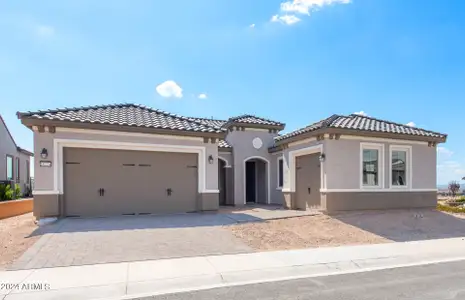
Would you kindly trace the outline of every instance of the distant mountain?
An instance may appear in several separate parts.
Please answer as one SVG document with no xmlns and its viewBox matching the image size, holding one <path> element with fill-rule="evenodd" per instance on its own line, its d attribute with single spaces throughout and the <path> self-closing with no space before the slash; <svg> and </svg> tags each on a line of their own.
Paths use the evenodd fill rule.
<svg viewBox="0 0 465 300">
<path fill-rule="evenodd" d="M 437 187 L 438 190 L 445 190 L 443 189 L 447 190 L 448 188 L 448 184 L 438 184 Z"/>
</svg>

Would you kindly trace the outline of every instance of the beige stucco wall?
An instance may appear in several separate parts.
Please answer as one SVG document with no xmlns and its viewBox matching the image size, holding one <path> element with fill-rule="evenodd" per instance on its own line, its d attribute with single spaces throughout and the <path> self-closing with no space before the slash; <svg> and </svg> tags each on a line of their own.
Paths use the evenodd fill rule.
<svg viewBox="0 0 465 300">
<path fill-rule="evenodd" d="M 326 157 L 325 166 L 327 174 L 326 189 L 360 189 L 361 167 L 360 153 L 361 149 L 361 143 L 374 143 L 384 145 L 384 188 L 389 188 L 390 172 L 390 147 L 395 145 L 398 146 L 411 146 L 412 170 L 410 170 L 412 178 L 412 189 L 436 189 L 436 147 L 428 147 L 427 143 L 420 144 L 414 143 L 399 143 L 394 140 L 391 142 L 382 142 L 375 140 L 348 140 L 344 139 L 336 140 L 326 140 L 325 142 L 325 151 Z"/>
<path fill-rule="evenodd" d="M 410 191 L 406 192 L 339 192 L 323 194 L 322 199 L 322 208 L 328 212 L 354 210 L 366 210 L 389 209 L 412 208 L 432 208 L 436 206 L 437 202 L 437 196 L 436 192 L 415 192 Z"/>
<path fill-rule="evenodd" d="M 202 137 L 195 140 L 190 140 L 175 138 L 159 137 L 148 135 L 130 136 L 132 135 L 114 135 L 109 132 L 109 134 L 98 134 L 89 132 L 60 132 L 58 128 L 56 133 L 44 133 L 34 132 L 34 152 L 37 159 L 35 159 L 35 190 L 54 190 L 54 167 L 40 167 L 40 153 L 43 147 L 48 150 L 48 158 L 44 160 L 51 161 L 55 165 L 54 156 L 54 139 L 68 139 L 94 141 L 103 141 L 146 144 L 151 145 L 161 144 L 170 145 L 195 146 L 205 147 L 206 151 L 205 168 L 206 175 L 205 188 L 208 190 L 218 190 L 218 164 L 216 158 L 213 164 L 209 164 L 207 159 L 209 155 L 217 158 L 218 152 L 217 144 L 208 143 L 204 143 Z"/>
<path fill-rule="evenodd" d="M 232 152 L 222 152 L 221 149 L 219 149 L 218 156 L 222 159 L 226 161 L 227 166 L 232 166 L 234 162 L 233 160 L 233 156 Z"/>
<path fill-rule="evenodd" d="M 271 176 L 270 180 L 271 184 L 271 203 L 276 204 L 284 204 L 285 202 L 284 196 L 282 192 L 282 187 L 278 187 L 278 158 L 283 157 L 283 152 L 278 152 L 280 153 L 273 153 L 271 156 Z M 283 174 L 284 172 L 284 160 L 283 162 Z"/>
<path fill-rule="evenodd" d="M 244 167 L 244 160 L 250 157 L 258 157 L 267 160 L 270 164 L 269 168 L 270 172 L 270 201 L 276 203 L 280 203 L 280 198 L 276 196 L 276 184 L 272 185 L 272 178 L 276 176 L 276 165 L 273 161 L 274 156 L 268 152 L 268 148 L 273 144 L 273 138 L 278 135 L 275 133 L 269 133 L 268 130 L 255 130 L 247 128 L 243 131 L 230 131 L 226 137 L 226 141 L 233 146 L 234 176 L 234 205 L 244 205 L 245 186 L 244 185 L 245 172 Z M 255 137 L 259 137 L 263 142 L 261 149 L 256 149 L 252 146 L 252 142 Z"/>
</svg>

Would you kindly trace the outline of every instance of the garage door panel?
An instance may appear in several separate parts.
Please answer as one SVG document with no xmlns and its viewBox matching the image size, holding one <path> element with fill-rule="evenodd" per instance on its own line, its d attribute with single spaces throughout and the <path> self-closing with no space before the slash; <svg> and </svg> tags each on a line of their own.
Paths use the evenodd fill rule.
<svg viewBox="0 0 465 300">
<path fill-rule="evenodd" d="M 92 216 L 129 214 L 160 213 L 196 211 L 197 177 L 197 154 L 179 153 L 96 149 L 65 148 L 65 162 L 76 161 L 80 164 L 65 164 L 65 210 L 67 215 Z M 104 189 L 104 196 L 100 196 L 98 192 L 100 188 Z M 171 188 L 171 194 L 167 190 Z"/>
</svg>

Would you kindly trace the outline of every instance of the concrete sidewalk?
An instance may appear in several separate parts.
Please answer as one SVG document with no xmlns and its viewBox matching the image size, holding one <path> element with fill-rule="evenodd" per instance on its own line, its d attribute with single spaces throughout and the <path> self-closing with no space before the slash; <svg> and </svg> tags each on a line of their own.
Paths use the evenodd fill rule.
<svg viewBox="0 0 465 300">
<path fill-rule="evenodd" d="M 460 260 L 465 260 L 465 238 L 449 239 L 370 245 L 267 252 L 214 256 L 121 263 L 0 272 L 0 299 L 125 299 L 176 292 L 290 279 L 358 272 L 430 263 Z"/>
</svg>

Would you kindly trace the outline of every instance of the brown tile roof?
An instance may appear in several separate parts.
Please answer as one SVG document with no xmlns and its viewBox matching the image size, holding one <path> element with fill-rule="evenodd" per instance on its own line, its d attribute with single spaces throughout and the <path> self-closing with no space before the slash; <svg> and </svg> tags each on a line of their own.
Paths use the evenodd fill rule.
<svg viewBox="0 0 465 300">
<path fill-rule="evenodd" d="M 200 118 L 192 117 L 188 119 L 192 119 L 194 121 L 200 122 L 208 126 L 218 127 L 222 127 L 227 121 L 223 120 L 212 119 L 204 118 Z"/>
<path fill-rule="evenodd" d="M 224 131 L 220 127 L 211 122 L 201 121 L 198 119 L 185 117 L 173 114 L 141 105 L 124 103 L 125 104 L 117 104 L 94 106 L 55 109 L 32 112 L 24 112 L 18 113 L 18 117 L 23 118 L 42 119 L 64 121 L 87 123 L 108 124 L 126 126 L 131 126 L 164 129 L 188 131 L 219 133 Z"/>
<path fill-rule="evenodd" d="M 252 115 L 240 115 L 242 116 L 238 116 L 230 118 L 229 118 L 227 123 L 237 123 L 256 124 L 260 125 L 279 126 L 283 126 L 286 124 L 279 122 L 270 120 Z"/>
<path fill-rule="evenodd" d="M 324 128 L 333 128 L 348 129 L 372 132 L 379 132 L 399 134 L 428 137 L 437 138 L 447 138 L 446 134 L 436 132 L 410 126 L 393 122 L 360 115 L 352 114 L 348 116 L 338 115 L 333 115 L 330 117 L 286 134 L 276 137 L 274 141 L 281 141 L 305 133 Z"/>
<path fill-rule="evenodd" d="M 228 142 L 224 140 L 220 140 L 219 143 L 218 147 L 221 148 L 232 148 L 232 147 Z"/>
</svg>

